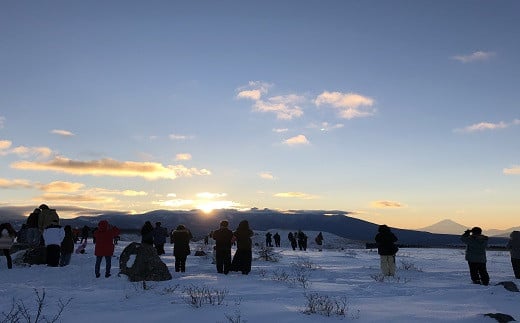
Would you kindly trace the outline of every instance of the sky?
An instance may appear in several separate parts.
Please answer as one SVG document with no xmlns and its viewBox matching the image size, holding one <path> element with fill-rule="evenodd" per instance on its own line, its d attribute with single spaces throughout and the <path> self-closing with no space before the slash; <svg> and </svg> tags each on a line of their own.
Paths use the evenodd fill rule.
<svg viewBox="0 0 520 323">
<path fill-rule="evenodd" d="M 36 317 L 37 297 L 45 293 L 41 314 L 50 320 L 59 313 L 57 322 L 173 322 L 247 322 L 252 323 L 275 322 L 293 323 L 336 322 L 382 323 L 393 322 L 494 323 L 498 321 L 483 315 L 489 313 L 503 313 L 519 319 L 518 293 L 512 293 L 496 283 L 507 281 L 517 284 L 511 266 L 509 252 L 489 250 L 487 268 L 491 278 L 489 286 L 472 285 L 467 264 L 460 249 L 428 249 L 401 248 L 396 257 L 396 277 L 382 277 L 377 251 L 324 232 L 324 249 L 319 253 L 312 238 L 307 251 L 291 250 L 285 232 L 282 233 L 281 247 L 270 252 L 279 259 L 275 262 L 258 259 L 259 248 L 254 247 L 252 269 L 249 275 L 243 275 L 239 272 L 231 272 L 227 275 L 218 274 L 212 260 L 212 244 L 192 243 L 191 250 L 205 250 L 207 256 L 188 256 L 184 273 L 175 272 L 171 245 L 167 245 L 166 254 L 161 256 L 172 276 L 171 281 L 147 281 L 144 289 L 143 282 L 130 282 L 126 275 L 119 275 L 119 257 L 130 241 L 123 238 L 116 246 L 112 262 L 111 277 L 105 279 L 105 262 L 101 263 L 101 278 L 95 278 L 94 271 L 95 258 L 93 245 L 89 239 L 85 254 L 73 254 L 69 265 L 57 268 L 44 265 L 23 266 L 20 261 L 25 251 L 15 252 L 13 269 L 7 270 L 4 257 L 0 257 L 1 286 L 0 301 L 0 318 L 9 313 L 13 304 L 23 306 L 31 317 Z M 265 232 L 256 231 L 253 240 L 261 245 L 265 242 Z M 305 232 L 313 238 L 318 232 Z M 308 313 L 313 303 L 315 313 Z M 131 267 L 131 257 L 126 266 Z M 11 314 L 18 312 L 16 306 Z M 191 305 L 198 300 L 200 305 Z M 137 235 L 132 239 L 140 241 Z M 60 301 L 63 306 L 60 314 Z"/>
<path fill-rule="evenodd" d="M 344 210 L 363 220 L 404 228 L 420 228 L 448 218 L 471 226 L 504 229 L 518 225 L 520 181 L 520 40 L 519 1 L 252 1 L 52 1 L 1 1 L 0 16 L 0 207 L 26 207 L 27 213 L 42 202 L 56 208 L 63 217 L 111 211 L 139 213 L 157 209 L 193 209 L 248 208 Z"/>
</svg>

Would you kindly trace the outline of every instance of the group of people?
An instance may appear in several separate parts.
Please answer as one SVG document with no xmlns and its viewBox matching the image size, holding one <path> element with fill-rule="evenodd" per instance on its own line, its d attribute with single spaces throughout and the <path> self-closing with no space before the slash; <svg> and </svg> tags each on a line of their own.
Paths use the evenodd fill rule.
<svg viewBox="0 0 520 323">
<path fill-rule="evenodd" d="M 486 254 L 486 250 L 488 243 L 488 237 L 482 234 L 482 230 L 479 226 L 467 230 L 461 235 L 460 239 L 466 246 L 465 255 L 465 259 L 468 263 L 471 281 L 475 284 L 489 285 L 490 277 L 486 265 L 487 261 Z M 395 256 L 399 249 L 396 243 L 399 240 L 387 225 L 379 225 L 378 232 L 375 237 L 376 243 L 380 257 L 380 265 L 382 274 L 386 276 L 394 276 L 396 268 L 395 261 Z M 516 279 L 520 279 L 520 231 L 513 231 L 510 235 L 506 248 L 510 251 L 511 262 L 514 274 Z"/>
</svg>

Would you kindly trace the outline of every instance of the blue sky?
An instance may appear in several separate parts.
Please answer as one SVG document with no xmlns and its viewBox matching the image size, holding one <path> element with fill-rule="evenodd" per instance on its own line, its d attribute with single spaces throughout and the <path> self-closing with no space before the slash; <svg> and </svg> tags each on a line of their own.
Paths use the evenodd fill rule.
<svg viewBox="0 0 520 323">
<path fill-rule="evenodd" d="M 33 208 L 43 202 L 62 210 L 63 216 L 75 216 L 77 208 L 93 215 L 99 210 L 142 212 L 155 209 L 232 208 L 312 209 L 343 210 L 368 221 L 406 228 L 418 228 L 448 218 L 472 227 L 505 228 L 518 225 L 520 181 L 520 40 L 519 1 L 161 1 L 3 1 L 0 8 L 0 206 Z"/>
</svg>

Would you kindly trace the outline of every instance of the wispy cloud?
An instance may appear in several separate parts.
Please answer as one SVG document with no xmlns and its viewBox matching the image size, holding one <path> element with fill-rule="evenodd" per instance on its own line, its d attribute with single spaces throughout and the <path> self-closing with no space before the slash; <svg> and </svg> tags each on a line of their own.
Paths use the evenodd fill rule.
<svg viewBox="0 0 520 323">
<path fill-rule="evenodd" d="M 259 174 L 260 178 L 270 180 L 274 180 L 275 178 L 271 172 L 263 172 Z"/>
<path fill-rule="evenodd" d="M 273 132 L 278 133 L 283 133 L 289 131 L 289 129 L 287 128 L 276 128 L 272 130 Z"/>
<path fill-rule="evenodd" d="M 170 134 L 168 137 L 172 140 L 187 140 L 192 139 L 195 137 L 191 135 L 174 134 Z"/>
<path fill-rule="evenodd" d="M 354 93 L 331 92 L 325 91 L 316 98 L 314 102 L 318 107 L 323 105 L 332 107 L 338 109 L 338 114 L 340 118 L 349 119 L 371 116 L 375 114 L 375 109 L 373 108 L 374 100 L 369 97 Z"/>
<path fill-rule="evenodd" d="M 317 199 L 318 197 L 319 196 L 308 194 L 309 193 L 297 192 L 282 192 L 274 194 L 275 197 L 286 198 L 306 199 Z"/>
<path fill-rule="evenodd" d="M 0 188 L 3 189 L 10 189 L 27 188 L 31 188 L 34 186 L 33 185 L 30 181 L 26 180 L 18 179 L 11 180 L 2 178 L 0 178 Z"/>
<path fill-rule="evenodd" d="M 190 160 L 192 159 L 192 155 L 188 153 L 178 153 L 180 154 L 176 154 L 175 160 L 178 161 L 185 161 Z"/>
<path fill-rule="evenodd" d="M 4 126 L 5 121 L 5 117 L 1 116 L 0 117 L 0 128 L 1 130 Z"/>
<path fill-rule="evenodd" d="M 114 203 L 115 199 L 105 196 L 90 194 L 73 194 L 51 193 L 46 193 L 32 199 L 38 201 L 59 202 L 64 203 L 62 202 L 77 203 L 101 203 L 105 204 Z"/>
<path fill-rule="evenodd" d="M 389 201 L 384 200 L 380 201 L 376 201 L 372 202 L 372 206 L 376 208 L 403 208 L 406 206 L 402 204 L 402 203 L 394 201 Z"/>
<path fill-rule="evenodd" d="M 78 183 L 62 181 L 55 181 L 50 183 L 46 184 L 40 186 L 40 189 L 46 192 L 75 192 L 81 189 L 85 186 L 83 183 Z"/>
<path fill-rule="evenodd" d="M 196 194 L 196 197 L 200 199 L 216 199 L 221 198 L 227 196 L 227 194 L 225 193 L 217 193 L 205 192 L 201 192 Z"/>
<path fill-rule="evenodd" d="M 470 54 L 464 55 L 457 55 L 452 57 L 452 59 L 456 60 L 463 63 L 469 63 L 488 60 L 496 54 L 493 52 L 477 51 Z"/>
<path fill-rule="evenodd" d="M 306 145 L 310 144 L 310 143 L 306 137 L 305 135 L 298 135 L 293 137 L 292 137 L 284 141 L 283 144 L 291 146 L 302 145 Z"/>
<path fill-rule="evenodd" d="M 24 157 L 34 156 L 38 158 L 46 158 L 50 157 L 53 153 L 51 149 L 47 147 L 30 147 L 22 146 L 12 147 L 12 142 L 8 140 L 0 140 L 0 156 L 4 156 L 6 155 L 13 154 Z"/>
<path fill-rule="evenodd" d="M 520 165 L 516 165 L 509 168 L 505 168 L 503 169 L 503 173 L 506 175 L 520 175 Z"/>
<path fill-rule="evenodd" d="M 344 126 L 345 125 L 340 123 L 334 124 L 330 124 L 327 122 L 323 122 L 320 124 L 313 124 L 309 125 L 309 128 L 318 129 L 323 132 L 328 132 L 337 129 L 343 128 Z"/>
<path fill-rule="evenodd" d="M 482 131 L 504 129 L 513 126 L 520 125 L 520 120 L 516 119 L 509 123 L 505 122 L 502 121 L 497 123 L 487 122 L 482 122 L 467 126 L 463 128 L 455 129 L 454 132 L 470 133 Z"/>
<path fill-rule="evenodd" d="M 52 160 L 44 162 L 39 162 L 23 161 L 12 163 L 11 167 L 16 169 L 40 171 L 54 171 L 77 175 L 109 176 L 124 177 L 142 177 L 150 180 L 161 179 L 175 179 L 179 177 L 190 177 L 196 175 L 210 175 L 211 171 L 204 169 L 188 168 L 182 165 L 172 165 L 164 166 L 159 163 L 147 162 L 119 161 L 111 159 L 105 159 L 89 161 L 83 161 L 73 160 L 62 157 L 57 157 Z"/>
<path fill-rule="evenodd" d="M 264 113 L 272 113 L 276 115 L 277 119 L 286 120 L 290 120 L 294 118 L 301 117 L 303 114 L 303 110 L 299 105 L 305 101 L 305 97 L 294 94 L 276 96 L 265 98 L 263 97 L 271 86 L 264 82 L 254 81 L 256 82 L 250 82 L 246 87 L 250 89 L 243 87 L 239 88 L 239 91 L 237 95 L 237 99 L 248 99 L 254 101 L 253 106 L 253 111 Z"/>
<path fill-rule="evenodd" d="M 68 137 L 74 136 L 75 134 L 71 132 L 66 130 L 55 129 L 51 131 L 52 134 L 56 134 L 61 136 Z"/>
</svg>

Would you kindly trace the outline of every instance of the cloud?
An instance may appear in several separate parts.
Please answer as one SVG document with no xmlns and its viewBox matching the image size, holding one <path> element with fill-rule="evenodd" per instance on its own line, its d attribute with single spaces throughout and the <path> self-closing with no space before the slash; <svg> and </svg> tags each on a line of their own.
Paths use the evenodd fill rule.
<svg viewBox="0 0 520 323">
<path fill-rule="evenodd" d="M 83 183 L 77 183 L 61 181 L 55 181 L 50 183 L 46 184 L 40 186 L 40 189 L 46 192 L 75 192 L 79 190 L 85 186 Z"/>
<path fill-rule="evenodd" d="M 12 142 L 8 140 L 0 140 L 0 156 L 12 154 L 18 155 L 23 157 L 34 156 L 38 158 L 46 158 L 50 157 L 53 153 L 51 149 L 46 147 L 33 147 L 19 146 L 11 148 L 12 146 Z"/>
<path fill-rule="evenodd" d="M 1 178 L 0 179 L 0 188 L 3 189 L 8 189 L 29 188 L 33 188 L 34 186 L 31 182 L 27 180 L 17 179 L 12 180 Z"/>
<path fill-rule="evenodd" d="M 282 133 L 287 132 L 290 130 L 287 128 L 276 128 L 272 130 L 273 132 L 278 133 Z"/>
<path fill-rule="evenodd" d="M 468 55 L 457 55 L 452 57 L 452 59 L 456 60 L 463 63 L 470 63 L 480 61 L 485 61 L 489 59 L 495 55 L 495 53 L 493 52 L 476 51 Z"/>
<path fill-rule="evenodd" d="M 206 192 L 196 193 L 196 197 L 200 199 L 216 199 L 221 198 L 227 196 L 227 194 L 225 193 L 214 193 Z"/>
<path fill-rule="evenodd" d="M 493 130 L 504 129 L 513 126 L 520 125 L 520 120 L 515 119 L 511 123 L 507 123 L 502 121 L 498 123 L 484 122 L 482 122 L 468 126 L 463 128 L 455 129 L 454 132 L 470 133 L 482 131 Z"/>
<path fill-rule="evenodd" d="M 376 208 L 403 208 L 406 206 L 398 202 L 392 201 L 374 201 L 373 203 L 372 201 L 372 206 Z"/>
<path fill-rule="evenodd" d="M 0 116 L 0 129 L 4 128 L 5 118 L 6 117 Z"/>
<path fill-rule="evenodd" d="M 101 203 L 106 204 L 115 202 L 116 201 L 112 198 L 104 196 L 88 194 L 66 194 L 51 193 L 45 194 L 39 196 L 32 199 L 36 201 L 61 202 L 84 203 Z"/>
<path fill-rule="evenodd" d="M 192 159 L 192 155 L 188 153 L 180 153 L 176 155 L 175 160 L 178 161 L 185 161 L 190 160 Z"/>
<path fill-rule="evenodd" d="M 189 135 L 174 134 L 170 134 L 168 137 L 172 140 L 186 140 L 193 139 L 193 136 Z"/>
<path fill-rule="evenodd" d="M 509 168 L 504 168 L 503 170 L 503 174 L 508 175 L 520 175 L 520 165 L 516 165 Z"/>
<path fill-rule="evenodd" d="M 188 168 L 182 165 L 172 165 L 164 166 L 159 163 L 147 162 L 119 161 L 111 159 L 105 159 L 89 161 L 79 161 L 61 157 L 55 157 L 54 159 L 46 162 L 37 162 L 23 161 L 12 163 L 11 167 L 15 169 L 25 170 L 46 171 L 54 171 L 77 175 L 109 176 L 122 177 L 142 177 L 150 180 L 163 179 L 175 179 L 179 177 L 190 177 L 196 175 L 210 175 L 211 171 L 204 169 Z"/>
<path fill-rule="evenodd" d="M 275 197 L 286 198 L 308 199 L 314 199 L 319 198 L 316 196 L 301 192 L 280 192 L 282 193 L 278 193 L 274 194 Z"/>
<path fill-rule="evenodd" d="M 237 89 L 238 92 L 237 97 L 239 99 L 248 99 L 256 101 L 260 99 L 262 95 L 267 93 L 269 88 L 273 85 L 264 82 L 258 81 L 250 81 L 247 86 L 243 86 Z"/>
<path fill-rule="evenodd" d="M 242 99 L 247 99 L 256 100 L 260 100 L 262 93 L 260 90 L 246 90 L 242 91 L 237 94 L 237 98 Z"/>
<path fill-rule="evenodd" d="M 338 114 L 340 118 L 349 119 L 371 116 L 375 114 L 375 110 L 372 106 L 374 105 L 374 99 L 354 93 L 331 92 L 325 91 L 316 98 L 314 102 L 317 106 L 328 105 L 339 110 Z"/>
<path fill-rule="evenodd" d="M 275 178 L 272 174 L 271 172 L 270 172 L 263 172 L 258 175 L 263 179 L 272 180 L 276 179 Z"/>
<path fill-rule="evenodd" d="M 290 94 L 292 95 L 278 96 L 269 98 L 265 101 L 261 100 L 256 101 L 253 106 L 253 110 L 258 112 L 267 113 L 274 113 L 278 119 L 285 120 L 290 120 L 294 118 L 301 117 L 303 114 L 303 109 L 297 104 L 303 102 L 304 98 L 298 95 Z"/>
<path fill-rule="evenodd" d="M 55 129 L 51 131 L 52 134 L 56 134 L 61 136 L 68 137 L 70 137 L 76 135 L 71 132 L 66 130 L 64 130 Z"/>
<path fill-rule="evenodd" d="M 283 143 L 290 146 L 301 145 L 306 145 L 310 144 L 310 143 L 304 135 L 298 135 L 294 137 L 292 137 L 284 141 Z"/>
<path fill-rule="evenodd" d="M 340 123 L 334 124 L 330 124 L 327 122 L 323 122 L 320 124 L 312 124 L 308 127 L 311 128 L 318 129 L 323 132 L 328 132 L 337 129 L 343 128 L 344 126 L 345 125 Z"/>
</svg>

